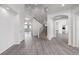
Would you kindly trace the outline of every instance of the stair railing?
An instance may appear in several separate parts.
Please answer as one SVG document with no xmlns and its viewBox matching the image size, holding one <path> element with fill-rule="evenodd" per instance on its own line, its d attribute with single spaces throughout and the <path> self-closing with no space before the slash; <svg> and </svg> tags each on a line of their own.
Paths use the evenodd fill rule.
<svg viewBox="0 0 79 59">
<path fill-rule="evenodd" d="M 44 26 L 43 26 L 39 29 L 38 34 L 38 38 L 40 38 L 40 34 L 44 28 Z M 33 17 L 33 18 L 41 24 L 44 25 L 40 22 L 39 22 L 37 18 Z"/>
</svg>

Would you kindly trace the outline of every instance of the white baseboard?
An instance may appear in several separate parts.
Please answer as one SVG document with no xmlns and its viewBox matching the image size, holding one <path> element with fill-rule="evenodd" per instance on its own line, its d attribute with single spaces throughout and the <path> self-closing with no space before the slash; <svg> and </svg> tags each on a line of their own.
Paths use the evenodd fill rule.
<svg viewBox="0 0 79 59">
<path fill-rule="evenodd" d="M 9 48 L 15 44 L 13 43 L 11 43 L 8 47 L 3 50 L 0 50 L 0 54 L 7 50 Z"/>
</svg>

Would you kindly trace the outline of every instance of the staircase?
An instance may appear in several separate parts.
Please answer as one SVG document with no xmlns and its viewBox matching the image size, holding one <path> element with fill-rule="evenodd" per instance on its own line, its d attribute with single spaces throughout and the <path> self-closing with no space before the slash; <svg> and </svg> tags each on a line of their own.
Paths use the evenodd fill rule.
<svg viewBox="0 0 79 59">
<path fill-rule="evenodd" d="M 39 34 L 40 39 L 45 39 L 46 41 L 47 37 L 47 27 L 44 26 L 44 28 L 40 34 L 40 36 Z"/>
<path fill-rule="evenodd" d="M 32 5 L 27 6 L 30 7 L 32 9 L 30 14 L 32 14 L 32 18 L 36 20 L 34 23 L 34 25 L 35 25 L 34 28 L 35 28 L 34 30 L 34 33 L 35 33 L 35 31 L 36 31 L 35 37 L 36 35 L 36 33 L 39 39 L 40 37 L 43 37 L 43 36 L 41 36 L 42 34 L 45 36 L 46 36 L 47 34 L 45 34 L 45 32 L 46 30 L 45 30 L 45 25 L 47 21 L 47 12 L 46 9 L 44 7 L 38 7 L 37 9 L 36 6 Z M 35 28 L 36 25 L 37 25 L 37 28 Z M 35 24 L 36 23 L 36 25 Z M 41 25 L 43 25 L 41 26 Z M 30 10 L 29 10 L 30 11 Z M 39 22 L 39 23 L 38 23 Z M 38 27 L 39 27 L 39 28 Z M 38 28 L 38 29 L 37 28 Z M 38 33 L 38 34 L 37 33 Z"/>
<path fill-rule="evenodd" d="M 41 24 L 44 25 L 39 29 L 38 34 L 38 38 L 43 39 L 47 39 L 47 28 L 44 23 L 40 21 L 34 17 L 33 18 Z"/>
</svg>

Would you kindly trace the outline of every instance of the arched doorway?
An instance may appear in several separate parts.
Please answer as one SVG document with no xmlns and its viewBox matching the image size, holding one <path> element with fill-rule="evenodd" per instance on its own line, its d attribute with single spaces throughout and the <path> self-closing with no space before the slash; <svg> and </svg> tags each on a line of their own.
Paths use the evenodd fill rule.
<svg viewBox="0 0 79 59">
<path fill-rule="evenodd" d="M 66 15 L 58 15 L 53 17 L 54 23 L 54 28 L 55 38 L 59 40 L 61 40 L 68 44 L 68 16 Z"/>
</svg>

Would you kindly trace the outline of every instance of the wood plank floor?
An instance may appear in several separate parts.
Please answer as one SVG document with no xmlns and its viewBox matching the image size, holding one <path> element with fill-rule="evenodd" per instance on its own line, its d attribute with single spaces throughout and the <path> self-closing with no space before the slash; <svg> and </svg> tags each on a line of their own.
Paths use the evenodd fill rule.
<svg viewBox="0 0 79 59">
<path fill-rule="evenodd" d="M 50 40 L 44 40 L 46 39 L 42 40 L 44 39 L 38 39 L 37 37 L 33 37 L 31 38 L 27 38 L 29 39 L 24 41 L 19 45 L 17 45 L 11 49 L 9 49 L 1 54 L 2 55 L 79 55 L 79 48 L 74 48 L 70 46 L 67 45 L 67 42 L 66 42 L 59 38 L 54 39 Z"/>
</svg>

